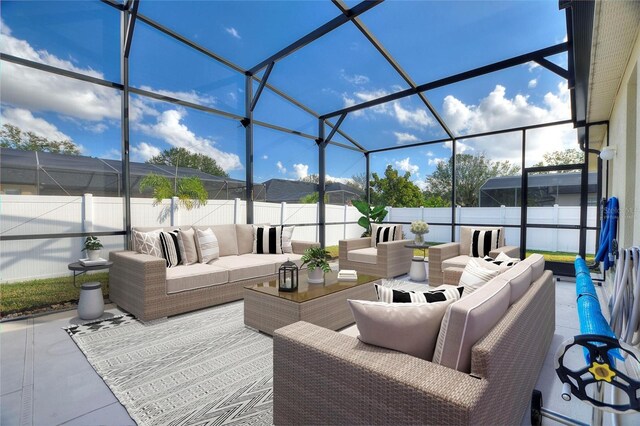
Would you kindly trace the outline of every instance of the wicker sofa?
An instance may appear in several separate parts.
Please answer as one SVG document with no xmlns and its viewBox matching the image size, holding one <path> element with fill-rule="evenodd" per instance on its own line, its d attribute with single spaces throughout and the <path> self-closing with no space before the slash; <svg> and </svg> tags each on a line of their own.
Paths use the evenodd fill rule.
<svg viewBox="0 0 640 426">
<path fill-rule="evenodd" d="M 148 321 L 237 300 L 242 299 L 245 286 L 272 280 L 276 278 L 278 269 L 283 262 L 290 260 L 301 266 L 300 258 L 306 248 L 319 245 L 314 242 L 292 241 L 293 253 L 275 254 L 252 254 L 253 244 L 253 225 L 230 224 L 229 225 L 195 226 L 201 229 L 211 228 L 219 239 L 220 258 L 205 264 L 180 265 L 167 269 L 165 259 L 131 251 L 118 251 L 110 253 L 110 260 L 114 262 L 109 275 L 109 298 L 118 306 L 136 316 L 139 320 Z M 136 228 L 142 232 L 152 231 L 159 228 Z M 173 227 L 164 230 L 177 229 Z"/>
<path fill-rule="evenodd" d="M 520 258 L 520 249 L 516 246 L 508 246 L 504 244 L 504 233 L 505 231 L 503 227 L 476 227 L 462 226 L 460 229 L 460 242 L 447 243 L 434 246 L 429 248 L 429 283 L 434 286 L 445 284 L 456 284 L 459 280 L 462 273 L 470 257 L 471 234 L 473 230 L 490 230 L 499 229 L 501 235 L 498 248 L 490 251 L 488 255 L 494 258 L 501 252 L 503 252 L 510 257 Z"/>
<path fill-rule="evenodd" d="M 532 272 L 511 271 L 509 280 L 528 278 L 530 282 L 516 291 L 512 287 L 505 313 L 495 319 L 496 323 L 469 348 L 467 372 L 450 366 L 457 361 L 442 348 L 438 361 L 438 345 L 432 362 L 391 350 L 366 344 L 348 334 L 335 332 L 304 322 L 297 322 L 274 332 L 274 424 L 489 424 L 504 425 L 521 423 L 555 330 L 555 287 L 552 273 L 539 268 L 539 259 L 537 267 L 530 265 Z M 448 306 L 446 318 L 456 305 L 477 307 L 477 298 L 470 299 L 484 287 Z M 487 325 L 464 321 L 465 332 Z M 501 286 L 495 282 L 506 280 L 505 272 L 485 285 Z M 444 334 L 442 327 L 437 345 Z M 528 268 L 524 260 L 522 268 Z"/>
</svg>

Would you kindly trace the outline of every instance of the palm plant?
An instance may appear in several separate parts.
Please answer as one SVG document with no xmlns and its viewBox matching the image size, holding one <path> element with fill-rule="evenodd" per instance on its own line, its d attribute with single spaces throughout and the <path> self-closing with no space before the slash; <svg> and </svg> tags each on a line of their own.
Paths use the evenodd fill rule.
<svg viewBox="0 0 640 426">
<path fill-rule="evenodd" d="M 195 207 L 203 206 L 207 204 L 208 194 L 201 180 L 197 177 L 175 178 L 173 183 L 166 177 L 151 173 L 143 178 L 139 183 L 140 193 L 147 189 L 153 189 L 154 206 L 159 204 L 165 199 L 169 199 L 173 197 L 178 197 L 180 205 L 189 210 Z"/>
</svg>

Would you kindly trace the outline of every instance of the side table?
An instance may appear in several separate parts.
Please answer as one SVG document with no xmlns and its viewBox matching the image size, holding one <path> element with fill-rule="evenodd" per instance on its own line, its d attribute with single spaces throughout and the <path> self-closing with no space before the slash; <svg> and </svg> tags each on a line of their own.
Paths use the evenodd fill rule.
<svg viewBox="0 0 640 426">
<path fill-rule="evenodd" d="M 86 282 L 81 285 L 80 290 L 80 295 L 78 305 L 78 315 L 80 319 L 86 320 L 97 319 L 104 313 L 104 303 L 101 286 L 100 282 Z M 73 284 L 77 289 L 76 280 L 76 276 L 84 274 L 88 271 L 108 269 L 114 264 L 111 260 L 98 265 L 84 265 L 80 262 L 74 262 L 68 265 L 68 269 L 74 272 L 74 280 Z"/>
<path fill-rule="evenodd" d="M 428 244 L 424 244 L 420 245 L 416 244 L 406 244 L 404 247 L 414 249 L 419 249 L 423 250 L 423 256 L 415 256 L 412 258 L 412 262 L 409 274 L 410 280 L 418 282 L 423 282 L 427 280 L 426 263 L 428 263 L 428 257 L 426 257 L 426 250 L 431 246 Z"/>
</svg>

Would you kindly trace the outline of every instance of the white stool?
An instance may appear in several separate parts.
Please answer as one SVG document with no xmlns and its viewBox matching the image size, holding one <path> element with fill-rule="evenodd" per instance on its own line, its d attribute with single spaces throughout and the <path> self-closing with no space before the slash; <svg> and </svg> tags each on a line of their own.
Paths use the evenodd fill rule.
<svg viewBox="0 0 640 426">
<path fill-rule="evenodd" d="M 95 319 L 101 317 L 104 311 L 104 303 L 101 286 L 101 282 L 88 282 L 82 284 L 81 288 L 79 301 L 77 310 L 79 318 L 85 320 Z"/>
<path fill-rule="evenodd" d="M 413 256 L 409 276 L 412 281 L 423 282 L 427 280 L 425 262 L 423 257 L 419 256 Z"/>
</svg>

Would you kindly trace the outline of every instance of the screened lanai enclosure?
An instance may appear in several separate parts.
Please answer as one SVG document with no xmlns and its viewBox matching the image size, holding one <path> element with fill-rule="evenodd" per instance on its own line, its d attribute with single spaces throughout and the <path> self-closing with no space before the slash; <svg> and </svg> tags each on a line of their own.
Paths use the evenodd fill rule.
<svg viewBox="0 0 640 426">
<path fill-rule="evenodd" d="M 521 246 L 521 255 L 532 251 L 588 254 L 594 252 L 602 192 L 602 164 L 595 151 L 585 151 L 590 134 L 601 133 L 608 123 L 585 123 L 583 87 L 574 85 L 576 64 L 590 59 L 574 55 L 576 44 L 590 44 L 575 28 L 575 13 L 570 2 L 523 2 L 319 1 L 303 2 L 98 0 L 33 2 L 3 1 L 0 51 L 2 94 L 2 265 L 4 282 L 58 275 L 75 257 L 85 236 L 98 235 L 110 251 L 126 247 L 132 227 L 229 223 L 295 224 L 297 239 L 318 241 L 324 246 L 336 245 L 338 240 L 360 236 L 359 214 L 350 202 L 357 197 L 389 208 L 387 220 L 403 224 L 408 235 L 410 222 L 421 218 L 431 225 L 430 242 L 455 242 L 461 225 L 500 225 L 506 227 L 508 244 Z M 139 181 L 152 172 L 174 181 L 191 176 L 199 177 L 208 193 L 207 205 L 188 210 L 171 198 L 155 203 L 139 190 Z M 215 160 L 210 169 L 181 166 L 186 159 L 177 157 L 163 165 L 152 161 L 174 149 Z M 539 181 L 570 179 L 572 196 L 540 199 Z M 501 180 L 508 182 L 509 201 L 483 201 Z M 475 19 L 460 21 L 459 8 L 473 8 Z M 38 252 L 38 268 L 24 267 L 32 252 Z M 524 17 L 535 13 L 545 25 Z"/>
</svg>

